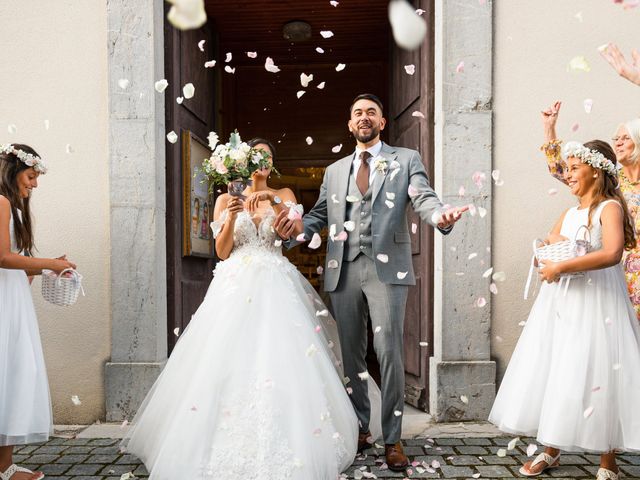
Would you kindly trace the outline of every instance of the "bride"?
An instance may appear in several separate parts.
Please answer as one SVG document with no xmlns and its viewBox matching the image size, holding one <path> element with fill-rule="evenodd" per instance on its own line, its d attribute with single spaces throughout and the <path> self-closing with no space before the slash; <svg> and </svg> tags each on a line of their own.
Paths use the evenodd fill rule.
<svg viewBox="0 0 640 480">
<path fill-rule="evenodd" d="M 357 450 L 358 422 L 342 379 L 340 353 L 335 324 L 316 292 L 281 252 L 281 243 L 272 226 L 276 213 L 294 206 L 297 200 L 290 189 L 274 190 L 266 184 L 271 169 L 254 172 L 251 186 L 245 190 L 246 199 L 223 194 L 217 199 L 212 226 L 219 263 L 205 298 L 178 342 L 164 370 L 141 406 L 123 445 L 127 451 L 142 458 L 150 473 L 150 480 L 207 479 L 241 480 L 272 479 L 326 480 L 335 478 L 352 463 Z M 254 139 L 249 144 L 270 154 L 273 160 L 274 148 L 265 139 Z"/>
</svg>

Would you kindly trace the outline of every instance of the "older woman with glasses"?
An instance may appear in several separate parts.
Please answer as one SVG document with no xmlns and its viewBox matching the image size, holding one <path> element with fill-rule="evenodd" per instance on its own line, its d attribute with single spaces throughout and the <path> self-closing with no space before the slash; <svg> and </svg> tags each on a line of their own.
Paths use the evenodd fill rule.
<svg viewBox="0 0 640 480">
<path fill-rule="evenodd" d="M 640 319 L 640 244 L 639 240 L 640 234 L 640 118 L 619 125 L 612 141 L 612 145 L 615 152 L 617 161 L 622 167 L 618 172 L 619 187 L 624 196 L 635 227 L 636 239 L 636 247 L 624 253 L 623 260 L 629 296 L 634 306 L 638 319 Z M 566 184 L 564 176 L 564 165 L 560 155 L 562 140 L 557 139 L 556 130 L 556 123 L 562 102 L 557 102 L 542 112 L 545 142 L 541 149 L 546 156 L 549 170 L 552 176 Z"/>
</svg>

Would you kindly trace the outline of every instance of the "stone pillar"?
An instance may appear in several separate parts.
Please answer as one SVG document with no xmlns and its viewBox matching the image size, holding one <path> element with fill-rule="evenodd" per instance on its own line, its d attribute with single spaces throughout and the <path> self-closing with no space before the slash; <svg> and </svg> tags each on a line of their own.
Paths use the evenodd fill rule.
<svg viewBox="0 0 640 480">
<path fill-rule="evenodd" d="M 437 421 L 486 420 L 494 399 L 496 367 L 490 356 L 491 295 L 488 282 L 482 275 L 491 265 L 492 82 L 492 0 L 483 3 L 465 0 L 437 0 L 435 23 L 435 166 L 436 190 L 445 202 L 454 205 L 469 203 L 486 209 L 486 217 L 466 215 L 448 236 L 435 235 L 434 354 L 430 361 L 430 412 Z M 481 190 L 471 181 L 475 171 L 487 175 Z M 462 200 L 459 196 L 459 187 L 465 185 L 466 195 Z M 486 298 L 487 306 L 478 306 L 477 299 Z M 464 62 L 464 72 L 455 71 L 460 62 Z M 478 256 L 468 260 L 473 252 Z"/>
<path fill-rule="evenodd" d="M 111 361 L 106 364 L 105 381 L 107 421 L 130 420 L 163 367 L 167 357 L 166 253 L 165 220 L 165 143 L 164 96 L 155 92 L 154 81 L 164 78 L 163 0 L 108 0 L 109 88 L 110 131 L 109 136 L 110 161 L 111 305 L 112 332 Z"/>
</svg>

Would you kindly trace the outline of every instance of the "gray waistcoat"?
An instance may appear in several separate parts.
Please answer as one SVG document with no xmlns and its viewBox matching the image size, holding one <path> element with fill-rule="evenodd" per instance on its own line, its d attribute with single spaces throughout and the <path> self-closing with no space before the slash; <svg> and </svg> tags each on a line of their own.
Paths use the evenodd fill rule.
<svg viewBox="0 0 640 480">
<path fill-rule="evenodd" d="M 373 260 L 371 224 L 371 206 L 372 192 L 371 185 L 363 197 L 357 186 L 352 173 L 349 179 L 348 195 L 362 199 L 358 202 L 346 202 L 346 220 L 354 222 L 355 228 L 352 232 L 348 232 L 348 237 L 345 243 L 343 260 L 347 261 L 353 261 L 361 252 Z M 340 226 L 336 229 L 340 232 Z"/>
</svg>

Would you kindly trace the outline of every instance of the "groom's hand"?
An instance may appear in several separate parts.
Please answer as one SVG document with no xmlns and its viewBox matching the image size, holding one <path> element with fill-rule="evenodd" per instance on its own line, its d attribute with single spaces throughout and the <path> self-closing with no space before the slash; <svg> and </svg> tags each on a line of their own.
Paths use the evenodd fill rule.
<svg viewBox="0 0 640 480">
<path fill-rule="evenodd" d="M 469 205 L 461 207 L 453 207 L 445 206 L 447 207 L 442 214 L 440 221 L 437 225 L 440 228 L 446 228 L 453 225 L 461 218 L 463 213 L 469 210 Z"/>
<path fill-rule="evenodd" d="M 288 218 L 288 210 L 283 210 L 278 213 L 274 225 L 276 232 L 282 240 L 289 240 L 295 229 L 295 221 Z"/>
</svg>

